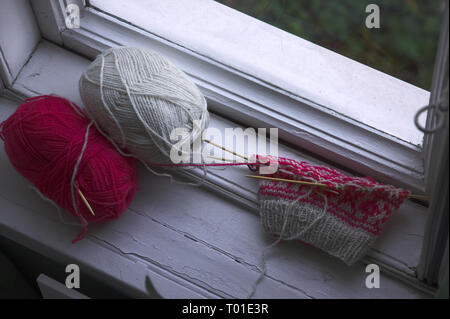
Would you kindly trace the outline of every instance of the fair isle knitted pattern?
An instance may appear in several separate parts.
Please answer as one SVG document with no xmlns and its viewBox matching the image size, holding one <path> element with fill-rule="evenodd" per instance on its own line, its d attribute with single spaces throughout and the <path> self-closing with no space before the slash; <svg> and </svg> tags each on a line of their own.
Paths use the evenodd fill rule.
<svg viewBox="0 0 450 319">
<path fill-rule="evenodd" d="M 283 239 L 298 239 L 317 247 L 351 265 L 365 255 L 367 249 L 381 233 L 383 226 L 389 218 L 393 211 L 397 209 L 409 195 L 408 191 L 375 182 L 372 178 L 353 177 L 345 175 L 333 169 L 285 158 L 277 158 L 269 156 L 265 158 L 271 161 L 278 161 L 278 171 L 269 177 L 275 177 L 321 183 L 328 185 L 330 190 L 338 191 L 339 195 L 316 186 L 307 186 L 298 184 L 266 180 L 262 181 L 259 192 L 260 198 L 260 215 L 265 231 L 277 235 Z"/>
</svg>

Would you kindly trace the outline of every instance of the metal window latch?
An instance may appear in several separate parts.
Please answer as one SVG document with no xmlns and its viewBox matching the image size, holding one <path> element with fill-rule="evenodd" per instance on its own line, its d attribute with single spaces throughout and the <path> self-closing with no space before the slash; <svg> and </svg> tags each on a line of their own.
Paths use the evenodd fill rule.
<svg viewBox="0 0 450 319">
<path fill-rule="evenodd" d="M 421 131 L 427 134 L 431 134 L 436 132 L 444 126 L 445 122 L 445 117 L 449 110 L 449 88 L 448 83 L 440 99 L 437 103 L 433 104 L 427 105 L 419 109 L 415 115 L 414 120 L 415 126 Z M 436 118 L 436 126 L 428 128 L 422 126 L 419 122 L 419 118 L 421 114 L 425 112 L 431 110 L 435 110 L 434 115 Z"/>
</svg>

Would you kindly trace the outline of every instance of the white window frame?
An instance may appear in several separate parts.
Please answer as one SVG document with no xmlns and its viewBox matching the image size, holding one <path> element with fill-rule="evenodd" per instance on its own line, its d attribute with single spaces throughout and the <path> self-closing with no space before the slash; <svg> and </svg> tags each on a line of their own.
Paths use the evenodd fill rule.
<svg viewBox="0 0 450 319">
<path fill-rule="evenodd" d="M 449 230 L 448 226 L 449 218 L 448 210 L 449 202 L 449 133 L 448 94 L 445 89 L 449 84 L 449 2 L 445 0 L 445 11 L 436 59 L 430 101 L 430 105 L 435 105 L 446 98 L 447 110 L 446 114 L 439 114 L 435 108 L 431 109 L 427 117 L 427 128 L 437 127 L 438 117 L 443 117 L 443 127 L 432 134 L 425 134 L 424 160 L 426 175 L 426 192 L 434 195 L 428 211 L 430 215 L 428 217 L 420 262 L 418 266 L 418 278 L 434 285 L 439 284 L 445 272 L 448 276 L 448 252 Z"/>
<path fill-rule="evenodd" d="M 42 35 L 53 42 L 91 58 L 107 47 L 120 44 L 133 45 L 144 44 L 168 56 L 182 66 L 191 66 L 190 74 L 206 95 L 210 109 L 233 118 L 237 117 L 247 125 L 279 127 L 281 131 L 280 138 L 295 145 L 301 143 L 303 147 L 317 155 L 332 159 L 335 163 L 351 168 L 359 173 L 371 175 L 380 180 L 421 192 L 425 191 L 424 173 L 414 165 L 422 165 L 422 155 L 419 149 L 373 130 L 369 130 L 362 126 L 315 107 L 313 102 L 302 101 L 270 86 L 266 83 L 260 83 L 253 78 L 185 49 L 149 33 L 107 16 L 87 10 L 83 11 L 82 22 L 83 28 L 70 30 L 65 27 L 63 9 L 67 3 L 63 0 L 31 1 Z M 271 101 L 287 108 L 294 104 L 319 122 L 341 130 L 349 136 L 361 136 L 360 143 L 372 143 L 377 147 L 377 152 L 392 151 L 390 159 L 384 159 L 355 145 L 354 140 L 337 140 L 327 135 L 322 135 L 312 130 L 308 136 L 300 137 L 293 132 L 304 124 L 285 120 L 274 115 L 267 106 L 253 101 L 259 95 L 268 93 Z M 1 74 L 4 84 L 3 95 L 18 99 L 31 94 L 15 84 L 16 77 L 39 43 L 40 35 L 31 32 L 28 43 L 21 51 L 24 55 L 17 57 L 20 68 Z M 236 189 L 236 185 L 222 178 L 212 175 L 206 182 L 209 187 L 232 197 L 251 209 L 255 209 L 256 198 L 244 189 Z M 235 82 L 246 88 L 245 92 L 230 92 L 226 86 L 218 86 L 217 83 L 228 83 Z M 406 276 L 395 267 L 390 268 L 390 260 L 383 265 L 393 274 L 407 281 L 413 281 L 410 276 Z M 203 80 L 201 74 L 216 77 L 216 86 Z M 382 257 L 372 254 L 367 260 L 383 263 Z M 2 53 L 0 61 L 4 66 L 7 60 Z M 424 289 L 419 282 L 414 282 L 417 287 Z M 258 111 L 258 116 L 255 121 L 254 111 Z M 9 68 L 0 68 L 3 72 Z M 425 149 L 430 149 L 425 143 Z"/>
</svg>

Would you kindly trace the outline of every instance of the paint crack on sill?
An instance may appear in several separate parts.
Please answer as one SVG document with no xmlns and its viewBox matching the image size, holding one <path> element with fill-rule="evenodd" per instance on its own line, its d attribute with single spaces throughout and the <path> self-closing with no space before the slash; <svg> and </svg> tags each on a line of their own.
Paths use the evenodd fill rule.
<svg viewBox="0 0 450 319">
<path fill-rule="evenodd" d="M 175 232 L 197 243 L 204 245 L 204 246 L 226 256 L 239 263 L 254 271 L 258 272 L 262 271 L 257 266 L 247 262 L 242 258 L 229 253 L 197 237 L 184 231 L 178 229 L 170 225 L 163 222 L 159 221 L 154 218 L 144 214 L 134 209 L 129 208 L 130 210 L 139 215 L 148 218 L 154 222 Z"/>
<path fill-rule="evenodd" d="M 134 209 L 129 208 L 129 210 L 141 216 L 148 218 L 154 222 L 173 231 L 178 233 L 191 240 L 195 242 L 203 245 L 210 249 L 211 249 L 227 257 L 232 259 L 236 262 L 245 266 L 251 270 L 261 274 L 261 271 L 258 266 L 252 264 L 247 262 L 242 258 L 229 253 L 198 238 L 188 233 L 181 230 L 175 228 L 165 223 L 159 221 L 154 218 L 140 212 Z M 265 277 L 286 286 L 303 294 L 309 298 L 313 299 L 315 298 L 303 290 L 299 288 L 289 284 L 279 279 L 266 274 Z"/>
<path fill-rule="evenodd" d="M 416 268 L 412 266 L 411 266 L 404 261 L 402 260 L 387 254 L 373 247 L 371 247 L 372 250 L 379 254 L 387 257 L 395 261 L 404 266 L 408 269 L 410 269 L 415 275 L 416 269 Z"/>
<path fill-rule="evenodd" d="M 187 274 L 179 272 L 175 270 L 170 266 L 165 265 L 158 262 L 146 256 L 133 252 L 126 252 L 122 250 L 122 249 L 111 243 L 94 235 L 90 234 L 89 238 L 97 242 L 102 242 L 104 247 L 106 247 L 115 251 L 126 258 L 131 260 L 135 262 L 139 261 L 144 264 L 148 269 L 148 264 L 154 265 L 166 271 L 171 274 L 184 280 L 204 290 L 221 298 L 237 298 L 234 296 L 230 295 L 225 292 L 218 289 L 212 287 L 205 282 L 202 281 Z M 173 281 L 172 279 L 165 277 L 169 280 Z"/>
</svg>

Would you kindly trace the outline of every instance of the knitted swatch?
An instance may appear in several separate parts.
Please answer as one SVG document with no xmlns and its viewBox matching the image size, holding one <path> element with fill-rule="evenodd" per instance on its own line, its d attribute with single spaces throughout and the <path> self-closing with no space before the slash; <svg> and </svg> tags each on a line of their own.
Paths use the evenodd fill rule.
<svg viewBox="0 0 450 319">
<path fill-rule="evenodd" d="M 329 254 L 339 258 L 347 264 L 351 265 L 363 256 L 368 248 L 380 234 L 384 225 L 394 210 L 398 208 L 408 196 L 410 192 L 395 187 L 378 183 L 369 177 L 364 178 L 347 176 L 333 169 L 284 158 L 266 157 L 271 161 L 278 161 L 278 172 L 269 176 L 274 177 L 322 183 L 328 185 L 331 192 L 326 188 L 266 180 L 261 183 L 259 192 L 260 198 L 260 214 L 263 226 L 266 232 L 278 235 L 282 239 L 298 239 L 323 250 Z"/>
</svg>

